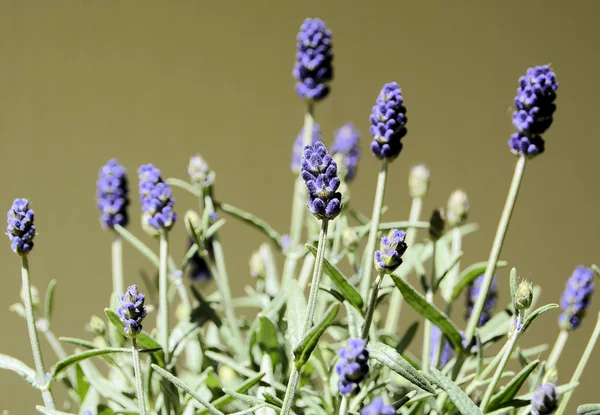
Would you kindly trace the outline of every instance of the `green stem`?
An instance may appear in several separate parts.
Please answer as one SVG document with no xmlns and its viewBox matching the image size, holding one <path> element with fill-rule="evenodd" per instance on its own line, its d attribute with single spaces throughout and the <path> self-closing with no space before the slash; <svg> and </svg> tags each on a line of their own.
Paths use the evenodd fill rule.
<svg viewBox="0 0 600 415">
<path fill-rule="evenodd" d="M 124 293 L 123 273 L 122 254 L 122 240 L 119 234 L 117 233 L 112 243 L 112 266 L 113 288 L 113 292 L 119 295 Z"/>
<path fill-rule="evenodd" d="M 480 294 L 475 304 L 465 332 L 465 344 L 471 344 L 472 340 L 483 310 L 487 296 L 489 292 L 499 256 L 502 248 L 505 237 L 521 183 L 526 163 L 526 157 L 520 156 L 517 162 L 509 191 L 493 243 L 489 257 L 483 280 L 481 283 Z"/>
<path fill-rule="evenodd" d="M 461 252 L 462 238 L 459 226 L 452 228 L 452 237 L 451 254 L 451 258 L 457 258 Z M 460 269 L 460 260 L 458 260 L 449 272 L 449 274 L 446 278 L 447 280 L 444 286 L 448 286 L 451 290 L 455 287 L 458 282 L 459 273 Z"/>
<path fill-rule="evenodd" d="M 491 381 L 486 390 L 480 405 L 480 407 L 484 413 L 486 408 L 489 403 L 493 393 L 512 354 L 517 343 L 520 333 L 519 329 L 515 326 L 511 335 L 508 341 L 503 353 L 502 358 L 497 368 Z M 523 313 L 518 313 L 521 315 L 516 318 L 522 320 L 523 316 Z"/>
<path fill-rule="evenodd" d="M 169 254 L 168 237 L 168 233 L 164 230 L 160 235 L 159 262 L 159 322 L 158 326 L 159 330 L 159 341 L 163 348 L 165 356 L 165 361 L 169 362 L 169 348 L 168 341 L 169 321 L 168 298 L 168 258 Z"/>
<path fill-rule="evenodd" d="M 21 269 L 23 298 L 27 324 L 34 362 L 38 378 L 37 381 L 41 385 L 46 385 L 45 371 L 38 336 L 33 308 L 31 290 L 29 271 L 28 258 L 26 254 L 21 256 L 22 264 Z M 55 409 L 55 402 L 49 384 L 42 392 L 42 396 L 45 406 L 50 409 Z"/>
<path fill-rule="evenodd" d="M 423 365 L 423 370 L 426 374 L 429 372 L 431 363 L 430 361 L 431 345 L 432 325 L 430 320 L 426 319 L 424 327 L 423 354 L 422 359 Z M 437 285 L 436 276 L 436 242 L 434 239 L 432 242 L 431 271 L 431 278 L 429 288 L 427 286 L 426 299 L 429 304 L 433 304 L 434 290 Z M 443 342 L 443 334 L 440 337 L 440 342 L 438 352 L 441 351 Z"/>
<path fill-rule="evenodd" d="M 48 320 L 40 319 L 37 323 L 37 327 L 43 334 L 59 360 L 65 360 L 68 356 L 62 345 L 50 329 Z M 75 388 L 77 387 L 77 381 L 75 369 L 74 367 L 70 367 L 66 369 L 67 375 L 72 386 Z"/>
<path fill-rule="evenodd" d="M 376 278 L 372 290 L 370 299 L 366 313 L 362 333 L 362 337 L 364 340 L 368 340 L 370 327 L 371 327 L 373 317 L 376 306 L 377 298 L 379 289 L 383 280 L 384 274 L 379 273 Z"/>
<path fill-rule="evenodd" d="M 302 331 L 299 338 L 304 338 L 312 325 L 319 290 L 319 286 L 322 273 L 324 254 L 327 238 L 328 220 L 323 220 L 321 226 L 313 274 L 306 313 Z M 296 365 L 293 365 L 280 414 L 285 415 L 289 414 L 293 405 L 294 396 L 296 392 L 298 385 L 300 373 Z"/>
<path fill-rule="evenodd" d="M 348 411 L 348 407 L 349 401 L 348 397 L 344 395 L 342 398 L 340 405 L 339 411 L 339 415 L 347 415 Z"/>
<path fill-rule="evenodd" d="M 566 344 L 568 337 L 569 333 L 565 330 L 561 330 L 561 331 L 555 343 L 548 359 L 545 364 L 545 367 L 548 369 L 556 366 L 556 364 Z"/>
<path fill-rule="evenodd" d="M 372 215 L 370 225 L 370 230 L 368 240 L 363 254 L 362 265 L 362 272 L 360 287 L 361 294 L 365 299 L 368 294 L 368 291 L 371 285 L 372 273 L 373 268 L 372 263 L 376 245 L 385 191 L 386 184 L 388 163 L 386 159 L 383 159 L 378 177 Z"/>
<path fill-rule="evenodd" d="M 398 327 L 403 298 L 400 290 L 394 290 L 391 297 L 388 315 L 385 327 L 385 332 L 388 334 L 395 333 L 396 328 Z M 413 198 L 412 201 L 409 217 L 409 222 L 413 223 L 418 221 L 421 214 L 423 202 L 421 198 Z M 409 248 L 413 245 L 417 234 L 417 229 L 413 227 L 408 227 L 406 235 L 406 243 Z"/>
<path fill-rule="evenodd" d="M 140 359 L 137 345 L 137 341 L 134 337 L 132 340 L 132 351 L 134 371 L 135 375 L 136 383 L 137 394 L 140 412 L 140 415 L 146 415 L 146 410 L 145 395 L 143 386 L 143 382 L 141 370 Z"/>
<path fill-rule="evenodd" d="M 589 340 L 585 350 L 581 358 L 571 379 L 570 384 L 578 382 L 586 366 L 597 341 L 600 334 L 600 314 L 599 312 L 595 328 Z M 558 415 L 562 415 L 565 410 L 573 392 L 573 390 L 569 390 L 571 391 L 566 392 L 562 399 L 561 403 L 556 414 Z"/>
</svg>

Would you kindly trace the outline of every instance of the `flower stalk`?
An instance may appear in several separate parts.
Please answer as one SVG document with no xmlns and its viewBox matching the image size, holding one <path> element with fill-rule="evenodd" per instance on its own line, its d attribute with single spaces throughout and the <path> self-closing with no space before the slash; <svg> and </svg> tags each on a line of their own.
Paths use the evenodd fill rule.
<svg viewBox="0 0 600 415">
<path fill-rule="evenodd" d="M 140 359 L 137 342 L 137 338 L 132 338 L 132 354 L 137 393 L 140 415 L 147 415 L 146 408 L 145 395 L 144 391 L 142 374 L 141 369 Z"/>
</svg>

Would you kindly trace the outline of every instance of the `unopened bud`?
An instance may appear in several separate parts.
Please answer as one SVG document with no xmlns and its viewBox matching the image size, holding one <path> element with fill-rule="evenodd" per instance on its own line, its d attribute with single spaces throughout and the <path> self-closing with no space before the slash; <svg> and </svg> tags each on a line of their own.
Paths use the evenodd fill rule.
<svg viewBox="0 0 600 415">
<path fill-rule="evenodd" d="M 469 203 L 467 195 L 463 190 L 455 190 L 450 196 L 448 202 L 446 213 L 448 224 L 452 227 L 458 226 L 463 224 L 466 220 L 468 216 L 469 210 Z"/>
<path fill-rule="evenodd" d="M 445 223 L 442 209 L 434 209 L 434 210 L 430 219 L 429 235 L 432 241 L 436 241 L 440 239 L 444 233 Z"/>
<path fill-rule="evenodd" d="M 199 155 L 191 157 L 188 166 L 188 173 L 190 177 L 191 182 L 202 188 L 206 188 L 211 186 L 214 182 L 214 172 L 209 169 L 208 163 Z"/>
<path fill-rule="evenodd" d="M 409 177 L 409 192 L 412 198 L 424 198 L 428 191 L 430 179 L 430 170 L 424 164 L 420 164 L 413 167 L 410 172 Z"/>
<path fill-rule="evenodd" d="M 556 384 L 556 383 L 558 379 L 558 373 L 556 368 L 554 367 L 550 367 L 547 371 L 543 378 L 542 384 L 549 383 L 551 383 Z"/>
<path fill-rule="evenodd" d="M 201 227 L 202 222 L 200 216 L 196 212 L 192 210 L 188 210 L 185 214 L 184 219 L 186 229 L 189 235 L 192 236 L 195 234 L 197 234 Z"/>
<path fill-rule="evenodd" d="M 89 325 L 89 331 L 90 331 L 97 336 L 101 337 L 104 336 L 104 335 L 106 331 L 106 327 L 105 323 L 102 319 L 97 316 L 93 315 L 90 320 Z"/>
<path fill-rule="evenodd" d="M 533 299 L 533 288 L 532 284 L 526 280 L 522 280 L 519 284 L 516 291 L 515 296 L 515 306 L 518 311 L 523 311 L 529 309 L 532 303 Z"/>
<path fill-rule="evenodd" d="M 343 232 L 342 237 L 343 245 L 351 252 L 355 251 L 358 247 L 359 243 L 359 238 L 357 232 L 351 227 L 346 227 Z"/>
<path fill-rule="evenodd" d="M 255 278 L 264 278 L 265 274 L 265 268 L 264 259 L 259 249 L 258 251 L 254 251 L 249 261 L 250 275 Z"/>
</svg>

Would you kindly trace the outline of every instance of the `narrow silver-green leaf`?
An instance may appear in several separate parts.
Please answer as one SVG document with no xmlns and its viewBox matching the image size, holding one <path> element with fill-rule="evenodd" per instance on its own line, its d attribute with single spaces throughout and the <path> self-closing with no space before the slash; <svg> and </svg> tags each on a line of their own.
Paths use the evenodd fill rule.
<svg viewBox="0 0 600 415">
<path fill-rule="evenodd" d="M 266 375 L 263 373 L 259 373 L 245 381 L 237 387 L 236 392 L 242 394 L 247 392 L 254 386 L 260 383 L 261 379 Z M 212 402 L 212 405 L 216 408 L 221 408 L 231 403 L 235 399 L 229 395 L 224 395 Z M 197 415 L 206 415 L 210 413 L 206 408 L 194 414 Z"/>
<path fill-rule="evenodd" d="M 58 281 L 54 279 L 49 282 L 46 293 L 45 300 L 45 311 L 44 315 L 47 321 L 51 321 L 53 311 L 54 299 L 55 288 Z"/>
<path fill-rule="evenodd" d="M 74 414 L 60 411 L 52 409 L 47 408 L 43 406 L 37 405 L 36 408 L 37 411 L 44 415 L 76 415 Z"/>
<path fill-rule="evenodd" d="M 276 231 L 265 221 L 248 212 L 226 203 L 214 202 L 220 211 L 221 210 L 235 218 L 253 227 L 261 232 L 271 240 L 279 250 L 282 250 L 282 236 Z"/>
<path fill-rule="evenodd" d="M 492 340 L 503 336 L 507 334 L 509 330 L 512 319 L 507 312 L 503 310 L 495 315 L 483 326 L 477 329 L 479 333 L 480 339 L 483 345 Z"/>
<path fill-rule="evenodd" d="M 426 391 L 431 393 L 435 393 L 435 391 L 427 379 L 393 348 L 380 342 L 369 343 L 367 348 L 371 357 L 378 361 L 400 375 L 413 384 Z"/>
<path fill-rule="evenodd" d="M 284 289 L 288 291 L 286 314 L 288 329 L 288 335 L 292 348 L 294 348 L 300 343 L 304 317 L 306 312 L 307 304 L 304 293 L 301 289 L 297 280 L 292 278 Z"/>
<path fill-rule="evenodd" d="M 95 344 L 89 341 L 81 339 L 68 337 L 59 337 L 60 341 L 68 343 L 88 349 L 95 349 L 99 347 L 95 345 Z"/>
<path fill-rule="evenodd" d="M 539 359 L 530 363 L 517 374 L 511 381 L 507 383 L 505 387 L 497 393 L 493 395 L 486 409 L 488 411 L 492 411 L 498 409 L 515 397 L 522 385 L 539 364 Z"/>
<path fill-rule="evenodd" d="M 417 331 L 419 326 L 419 322 L 415 321 L 408 327 L 405 333 L 400 341 L 396 347 L 396 351 L 401 355 L 406 350 L 412 341 Z"/>
<path fill-rule="evenodd" d="M 584 404 L 577 407 L 577 414 L 580 415 L 600 415 L 600 404 Z"/>
<path fill-rule="evenodd" d="M 257 340 L 259 346 L 262 352 L 268 354 L 273 364 L 277 364 L 279 360 L 279 351 L 278 330 L 277 328 L 270 319 L 264 316 L 259 316 L 259 326 Z"/>
<path fill-rule="evenodd" d="M 463 289 L 471 283 L 480 275 L 484 273 L 488 262 L 480 262 L 471 265 L 463 270 L 460 274 L 457 285 L 454 288 L 451 296 L 450 301 L 454 301 L 461 293 Z M 508 263 L 505 261 L 497 261 L 496 269 L 505 267 Z"/>
<path fill-rule="evenodd" d="M 115 225 L 114 228 L 117 233 L 137 250 L 151 262 L 157 267 L 159 266 L 159 259 L 157 255 L 147 246 L 140 240 L 131 233 L 126 229 L 120 225 Z"/>
<path fill-rule="evenodd" d="M 537 317 L 546 312 L 555 308 L 559 307 L 558 304 L 548 304 L 538 308 L 525 318 L 522 329 L 521 330 L 522 332 L 526 331 L 529 326 Z"/>
<path fill-rule="evenodd" d="M 591 267 L 594 272 L 598 278 L 599 276 L 600 278 L 600 267 L 596 266 L 598 265 L 592 264 Z"/>
<path fill-rule="evenodd" d="M 114 384 L 105 378 L 97 369 L 90 360 L 83 360 L 78 363 L 91 387 L 105 398 L 113 401 L 119 404 L 127 410 L 138 410 L 137 405 L 130 399 L 123 394 L 120 390 L 116 388 Z"/>
<path fill-rule="evenodd" d="M 54 367 L 51 373 L 51 381 L 54 381 L 59 374 L 70 366 L 83 360 L 96 356 L 105 355 L 115 353 L 129 353 L 132 351 L 127 348 L 99 348 L 86 351 L 76 354 L 72 355 L 65 359 L 58 362 Z"/>
<path fill-rule="evenodd" d="M 392 275 L 391 276 L 396 285 L 401 292 L 406 302 L 421 315 L 425 318 L 429 320 L 439 328 L 447 337 L 454 346 L 456 350 L 462 350 L 462 337 L 459 330 L 449 317 L 434 305 L 427 302 L 427 300 L 410 285 L 402 279 Z"/>
<path fill-rule="evenodd" d="M 235 392 L 226 388 L 223 388 L 223 392 L 235 399 L 244 402 L 248 403 L 252 405 L 260 405 L 280 412 L 281 408 L 256 397 Z"/>
<path fill-rule="evenodd" d="M 517 278 L 517 272 L 516 268 L 513 267 L 510 272 L 510 291 L 511 299 L 513 307 L 513 311 L 516 310 L 515 300 L 516 298 L 516 293 L 518 285 Z"/>
<path fill-rule="evenodd" d="M 460 389 L 457 385 L 435 368 L 431 368 L 430 376 L 435 383 L 448 394 L 449 399 L 453 402 L 456 407 L 461 414 L 476 415 L 482 415 L 481 411 L 462 389 Z"/>
<path fill-rule="evenodd" d="M 332 264 L 326 259 L 324 257 L 323 264 L 323 268 L 326 274 L 328 274 L 336 287 L 348 302 L 355 307 L 361 314 L 364 303 L 362 297 L 351 284 L 349 284 L 346 278 L 337 267 Z M 317 250 L 313 245 L 306 244 L 307 249 L 316 257 Z"/>
<path fill-rule="evenodd" d="M 36 381 L 36 375 L 34 370 L 21 361 L 15 358 L 6 355 L 0 354 L 0 369 L 4 369 L 9 370 L 17 374 L 22 377 L 25 381 L 35 388 L 40 389 L 40 385 Z"/>
<path fill-rule="evenodd" d="M 320 338 L 327 328 L 331 325 L 340 309 L 340 303 L 336 303 L 331 305 L 325 313 L 324 317 L 316 324 L 312 327 L 294 350 L 295 362 L 296 367 L 299 368 L 303 367 L 308 361 Z"/>
</svg>

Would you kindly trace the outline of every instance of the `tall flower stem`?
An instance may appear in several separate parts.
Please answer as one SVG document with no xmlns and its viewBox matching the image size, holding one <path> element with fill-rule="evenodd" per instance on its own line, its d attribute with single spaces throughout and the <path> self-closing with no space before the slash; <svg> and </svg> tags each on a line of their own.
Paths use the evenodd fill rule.
<svg viewBox="0 0 600 415">
<path fill-rule="evenodd" d="M 370 299 L 366 313 L 362 333 L 362 338 L 367 341 L 374 313 L 376 306 L 378 293 L 383 280 L 384 274 L 378 274 L 373 285 Z"/>
<path fill-rule="evenodd" d="M 600 334 L 600 314 L 599 312 L 595 328 L 591 335 L 585 350 L 574 372 L 570 381 L 571 384 L 579 381 L 582 374 L 594 348 Z M 565 410 L 573 392 L 573 390 L 569 390 L 563 397 L 560 405 L 557 411 L 556 415 L 562 415 Z"/>
<path fill-rule="evenodd" d="M 168 234 L 166 231 L 162 231 L 160 235 L 159 260 L 159 340 L 163 348 L 165 356 L 165 361 L 169 361 L 168 333 L 169 327 L 168 293 L 168 259 L 169 255 Z"/>
<path fill-rule="evenodd" d="M 122 252 L 122 240 L 119 234 L 115 233 L 111 248 L 112 248 L 112 268 L 113 288 L 113 292 L 120 296 L 124 291 L 123 275 Z"/>
<path fill-rule="evenodd" d="M 385 326 L 385 333 L 393 333 L 398 326 L 402 303 L 403 298 L 400 290 L 393 290 L 388 315 Z M 423 201 L 422 198 L 413 198 L 412 201 L 409 217 L 409 222 L 413 223 L 418 221 L 421 214 Z M 411 227 L 407 229 L 406 242 L 409 247 L 413 245 L 416 237 L 417 231 L 415 228 Z"/>
<path fill-rule="evenodd" d="M 561 331 L 553 347 L 549 357 L 545 364 L 546 369 L 553 367 L 555 367 L 558 360 L 565 346 L 568 339 L 569 332 L 566 330 L 561 330 Z"/>
<path fill-rule="evenodd" d="M 136 382 L 136 386 L 138 401 L 139 405 L 140 415 L 146 415 L 146 410 L 145 395 L 143 385 L 139 353 L 137 344 L 137 340 L 134 338 L 132 341 L 132 353 L 134 370 Z"/>
<path fill-rule="evenodd" d="M 27 254 L 21 255 L 22 264 L 21 271 L 24 302 L 27 324 L 33 356 L 39 384 L 46 385 L 45 370 L 39 342 L 35 319 L 33 308 L 28 261 Z M 49 384 L 42 391 L 42 396 L 45 406 L 50 409 L 55 409 L 55 403 Z"/>
<path fill-rule="evenodd" d="M 290 246 L 293 252 L 300 243 L 304 221 L 306 214 L 306 187 L 299 174 L 295 181 L 290 232 Z M 303 130 L 303 148 L 312 143 L 312 138 L 314 122 L 314 103 L 310 100 L 307 104 L 307 109 L 305 115 Z M 284 285 L 293 278 L 298 260 L 297 255 L 288 255 L 284 264 L 282 279 Z"/>
<path fill-rule="evenodd" d="M 372 215 L 370 225 L 371 225 L 368 240 L 363 255 L 360 288 L 361 295 L 366 298 L 371 283 L 373 267 L 371 263 L 373 260 L 373 256 L 375 251 L 379 226 L 381 217 L 386 184 L 388 164 L 387 159 L 383 159 L 378 177 Z"/>
<path fill-rule="evenodd" d="M 451 254 L 450 258 L 454 259 L 460 255 L 462 244 L 462 235 L 459 227 L 455 226 L 452 230 L 452 235 Z M 446 283 L 450 287 L 455 287 L 458 282 L 459 273 L 460 267 L 460 260 L 457 260 L 455 264 L 449 272 Z"/>
<path fill-rule="evenodd" d="M 348 408 L 349 400 L 347 396 L 343 395 L 342 398 L 340 405 L 339 411 L 339 415 L 347 415 L 348 411 Z"/>
<path fill-rule="evenodd" d="M 487 296 L 489 292 L 496 266 L 503 244 L 513 210 L 518 194 L 526 163 L 526 156 L 520 156 L 517 162 L 509 191 L 493 243 L 484 275 L 480 290 L 480 294 L 473 308 L 465 333 L 465 344 L 471 344 L 472 340 L 483 310 Z"/>
<path fill-rule="evenodd" d="M 423 372 L 428 373 L 430 369 L 431 338 L 432 332 L 432 325 L 430 319 L 425 319 L 423 347 L 422 363 Z M 436 243 L 435 239 L 432 243 L 431 272 L 431 281 L 426 293 L 426 299 L 429 304 L 433 304 L 433 298 L 434 294 L 433 290 L 436 285 L 436 251 Z M 438 349 L 438 353 L 442 349 L 443 343 L 443 336 L 440 336 L 440 344 Z"/>
<path fill-rule="evenodd" d="M 299 337 L 302 340 L 312 325 L 314 317 L 323 265 L 324 254 L 327 238 L 328 220 L 323 220 L 321 226 L 317 251 L 308 301 L 303 327 Z M 293 365 L 282 406 L 281 415 L 288 415 L 291 411 L 295 394 L 297 389 L 300 375 L 299 368 Z"/>
</svg>

